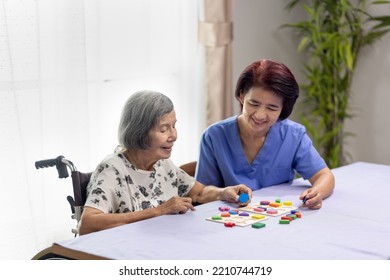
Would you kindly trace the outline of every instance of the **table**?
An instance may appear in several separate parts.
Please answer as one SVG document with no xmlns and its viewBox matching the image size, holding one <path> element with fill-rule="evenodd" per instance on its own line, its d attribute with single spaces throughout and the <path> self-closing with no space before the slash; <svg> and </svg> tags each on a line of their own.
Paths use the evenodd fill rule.
<svg viewBox="0 0 390 280">
<path fill-rule="evenodd" d="M 267 219 L 265 228 L 255 229 L 250 226 L 229 228 L 219 223 L 205 220 L 218 212 L 220 206 L 234 206 L 225 202 L 217 201 L 197 206 L 196 210 L 180 215 L 167 215 L 82 236 L 53 244 L 52 252 L 60 255 L 77 259 L 167 260 L 252 260 L 256 259 L 279 260 L 347 260 L 390 259 L 390 166 L 363 162 L 358 162 L 332 170 L 337 181 L 334 193 L 325 200 L 320 210 L 301 209 L 302 218 L 293 221 L 288 225 L 280 225 L 277 218 L 271 217 Z M 269 187 L 254 192 L 252 202 L 280 199 L 284 201 L 291 200 L 295 206 L 300 206 L 299 194 L 310 185 L 302 179 L 296 179 L 292 183 Z"/>
</svg>

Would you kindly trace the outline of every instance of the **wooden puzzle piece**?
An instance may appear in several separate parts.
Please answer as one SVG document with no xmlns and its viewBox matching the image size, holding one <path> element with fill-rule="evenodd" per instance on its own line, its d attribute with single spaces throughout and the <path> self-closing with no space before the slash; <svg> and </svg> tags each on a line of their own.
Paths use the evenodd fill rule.
<svg viewBox="0 0 390 280">
<path fill-rule="evenodd" d="M 246 193 L 241 193 L 239 196 L 239 202 L 242 203 L 246 203 L 249 199 L 249 195 Z"/>
</svg>

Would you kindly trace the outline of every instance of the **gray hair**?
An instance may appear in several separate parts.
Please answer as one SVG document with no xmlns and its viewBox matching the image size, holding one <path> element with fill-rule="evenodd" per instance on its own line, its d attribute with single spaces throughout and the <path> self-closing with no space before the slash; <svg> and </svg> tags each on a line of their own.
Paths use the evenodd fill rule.
<svg viewBox="0 0 390 280">
<path fill-rule="evenodd" d="M 172 101 L 168 97 L 161 93 L 149 90 L 137 91 L 129 97 L 124 106 L 122 113 L 118 130 L 118 138 L 120 146 L 129 150 L 146 150 L 149 146 L 149 138 L 148 133 L 157 123 L 162 116 L 171 112 L 174 108 Z"/>
</svg>

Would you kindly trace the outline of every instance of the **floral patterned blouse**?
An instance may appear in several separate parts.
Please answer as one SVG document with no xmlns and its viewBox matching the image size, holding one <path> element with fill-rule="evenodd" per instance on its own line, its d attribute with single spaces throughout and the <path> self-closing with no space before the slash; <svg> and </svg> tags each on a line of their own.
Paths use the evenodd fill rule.
<svg viewBox="0 0 390 280">
<path fill-rule="evenodd" d="M 96 168 L 87 187 L 87 199 L 85 205 L 94 208 L 98 209 L 106 213 L 122 213 L 138 211 L 144 209 L 157 207 L 174 196 L 186 196 L 190 191 L 194 185 L 195 179 L 173 164 L 170 159 L 163 159 L 156 162 L 153 171 L 140 170 L 130 163 L 124 155 L 117 149 L 114 153 L 105 158 Z"/>
</svg>

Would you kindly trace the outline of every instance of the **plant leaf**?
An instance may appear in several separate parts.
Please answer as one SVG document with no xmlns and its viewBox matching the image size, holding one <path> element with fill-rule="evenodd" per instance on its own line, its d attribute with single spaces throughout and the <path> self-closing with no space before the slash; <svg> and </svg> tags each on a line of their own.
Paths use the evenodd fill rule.
<svg viewBox="0 0 390 280">
<path fill-rule="evenodd" d="M 297 49 L 299 53 L 300 52 L 305 48 L 305 47 L 309 41 L 310 39 L 309 37 L 305 36 L 300 42 Z"/>
</svg>

